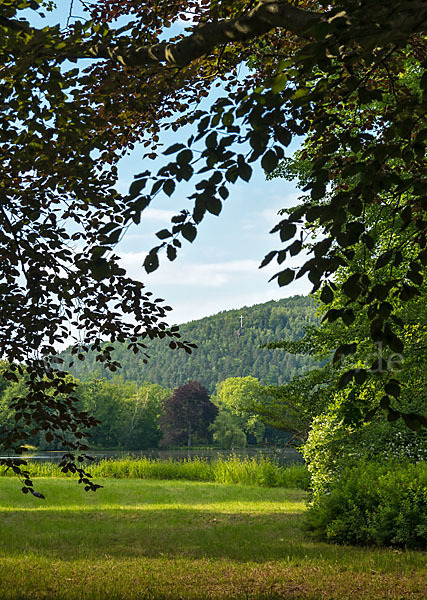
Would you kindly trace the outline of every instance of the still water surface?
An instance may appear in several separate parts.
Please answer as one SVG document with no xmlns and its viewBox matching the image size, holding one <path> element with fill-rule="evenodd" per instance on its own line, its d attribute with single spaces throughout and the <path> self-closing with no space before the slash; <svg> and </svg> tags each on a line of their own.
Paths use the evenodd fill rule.
<svg viewBox="0 0 427 600">
<path fill-rule="evenodd" d="M 272 459 L 283 465 L 304 462 L 298 451 L 292 448 L 274 447 L 249 447 L 244 449 L 238 449 L 233 451 L 210 448 L 203 448 L 192 450 L 188 450 L 184 448 L 169 450 L 150 449 L 131 451 L 133 450 L 120 451 L 108 450 L 88 451 L 88 454 L 98 461 L 102 459 L 112 459 L 130 457 L 136 458 L 143 457 L 154 458 L 152 459 L 160 458 L 166 460 L 186 460 L 197 457 L 205 459 L 209 461 L 219 458 L 225 458 L 233 456 L 241 458 L 258 458 L 262 457 Z M 21 456 L 27 460 L 60 462 L 63 454 L 63 451 L 42 451 L 44 452 L 26 453 Z"/>
</svg>

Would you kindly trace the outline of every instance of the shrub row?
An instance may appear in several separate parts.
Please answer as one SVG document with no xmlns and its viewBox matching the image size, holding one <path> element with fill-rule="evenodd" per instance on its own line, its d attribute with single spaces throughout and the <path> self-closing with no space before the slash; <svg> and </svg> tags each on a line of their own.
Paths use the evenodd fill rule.
<svg viewBox="0 0 427 600">
<path fill-rule="evenodd" d="M 130 458 L 102 460 L 87 467 L 93 478 L 115 478 L 204 481 L 227 484 L 231 483 L 267 487 L 286 487 L 308 489 L 310 484 L 310 477 L 305 465 L 294 465 L 283 467 L 268 459 L 242 459 L 235 457 L 226 459 L 219 459 L 209 462 L 205 459 L 197 458 L 179 461 L 144 458 L 134 459 Z M 30 463 L 28 468 L 32 477 L 74 477 L 69 473 L 63 473 L 56 463 L 47 462 L 43 463 Z M 9 472 L 4 474 L 13 476 L 13 472 Z"/>
<path fill-rule="evenodd" d="M 345 468 L 330 485 L 328 491 L 316 497 L 307 514 L 307 527 L 319 538 L 338 543 L 369 545 L 387 545 L 410 548 L 427 549 L 427 466 L 424 461 L 417 464 L 389 462 L 381 463 L 363 461 L 356 466 Z"/>
</svg>

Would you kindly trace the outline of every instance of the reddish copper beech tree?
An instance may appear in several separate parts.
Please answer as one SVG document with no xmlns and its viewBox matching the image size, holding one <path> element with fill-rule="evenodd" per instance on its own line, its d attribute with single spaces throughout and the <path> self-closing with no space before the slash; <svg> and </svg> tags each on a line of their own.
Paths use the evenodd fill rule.
<svg viewBox="0 0 427 600">
<path fill-rule="evenodd" d="M 218 413 L 218 409 L 210 400 L 208 391 L 200 382 L 192 381 L 174 390 L 173 394 L 164 402 L 164 413 L 160 420 L 160 424 L 163 435 L 161 442 L 162 446 L 183 445 L 191 446 L 194 438 L 205 440 L 209 437 L 209 426 L 214 420 Z"/>
<path fill-rule="evenodd" d="M 253 163 L 259 161 L 267 173 L 275 170 L 295 134 L 309 139 L 311 166 L 306 198 L 274 227 L 284 246 L 266 256 L 262 264 L 278 260 L 277 284 L 283 286 L 306 273 L 326 305 L 332 303 L 338 287 L 347 301 L 328 310 L 325 318 L 351 323 L 356 311 L 366 311 L 371 324 L 371 342 L 404 353 L 400 320 L 393 312 L 392 297 L 410 302 L 420 291 L 426 258 L 426 107 L 427 103 L 426 46 L 427 4 L 421 0 L 273 0 L 101 1 L 85 4 L 87 19 L 72 19 L 73 2 L 67 26 L 34 27 L 28 13 L 43 11 L 44 0 L 4 0 L 0 6 L 1 206 L 1 310 L 0 347 L 7 366 L 3 376 L 13 381 L 18 373 L 25 373 L 27 393 L 15 400 L 16 426 L 0 433 L 2 448 L 18 455 L 31 427 L 64 444 L 63 470 L 76 471 L 88 490 L 97 488 L 80 465 L 87 449 L 86 434 L 95 421 L 75 408 L 74 389 L 54 348 L 77 330 L 73 351 L 79 360 L 89 348 L 108 369 L 118 369 L 107 341 L 127 341 L 131 350 L 144 352 L 144 338 L 167 337 L 172 348 L 179 346 L 191 350 L 164 322 L 167 309 L 121 269 L 113 249 L 131 222 L 139 223 L 143 212 L 157 194 L 172 195 L 181 181 L 194 181 L 191 209 L 178 210 L 170 226 L 157 233 L 160 242 L 148 255 L 144 266 L 149 273 L 158 267 L 161 250 L 174 261 L 183 239 L 192 242 L 202 219 L 209 213 L 218 215 L 234 181 L 250 181 Z M 162 152 L 169 157 L 156 174 L 147 170 L 137 175 L 126 196 L 116 193 L 117 162 L 137 141 L 145 144 L 148 160 L 159 154 L 159 127 L 178 129 L 192 123 L 195 134 Z M 386 248 L 378 245 L 366 208 L 379 205 L 393 222 L 393 234 Z M 286 257 L 298 255 L 304 247 L 304 227 L 316 226 L 321 234 L 304 266 L 296 271 L 286 265 Z M 403 383 L 385 378 L 382 406 L 394 419 L 404 415 L 397 406 Z M 367 368 L 350 369 L 339 385 L 363 385 L 375 372 Z M 376 263 L 371 273 L 354 263 L 354 245 L 361 243 Z M 23 492 L 34 491 L 20 458 L 1 459 L 1 463 L 24 477 Z M 202 111 L 199 102 L 217 84 L 222 84 L 224 96 Z M 336 358 L 352 356 L 357 340 L 342 347 Z M 416 429 L 427 422 L 420 414 L 405 418 Z M 243 64 L 250 66 L 249 75 L 239 78 L 237 70 Z M 345 278 L 335 276 L 350 265 Z M 123 315 L 133 317 L 134 326 Z"/>
</svg>

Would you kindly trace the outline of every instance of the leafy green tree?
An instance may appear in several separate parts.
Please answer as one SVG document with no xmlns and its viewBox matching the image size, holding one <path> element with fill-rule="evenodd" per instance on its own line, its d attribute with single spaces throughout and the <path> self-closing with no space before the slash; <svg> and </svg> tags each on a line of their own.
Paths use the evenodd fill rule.
<svg viewBox="0 0 427 600">
<path fill-rule="evenodd" d="M 272 392 L 275 400 L 267 406 L 258 406 L 260 413 L 274 422 L 279 423 L 289 417 L 289 409 L 304 424 L 302 440 L 306 439 L 314 418 L 314 424 L 305 455 L 315 464 L 317 452 L 322 453 L 322 439 L 330 441 L 331 431 L 336 431 L 329 453 L 336 461 L 340 453 L 337 449 L 340 444 L 348 450 L 353 444 L 353 454 L 380 453 L 385 447 L 384 422 L 379 409 L 385 410 L 389 422 L 393 423 L 401 417 L 408 428 L 418 431 L 425 422 L 425 383 L 419 375 L 425 368 L 426 309 L 425 304 L 425 267 L 421 262 L 415 269 L 414 230 L 409 223 L 396 225 L 399 209 L 412 200 L 407 189 L 396 197 L 387 186 L 377 189 L 376 202 L 365 205 L 362 222 L 365 233 L 358 239 L 354 239 L 345 262 L 337 268 L 330 286 L 325 285 L 316 293 L 319 303 L 330 304 L 325 322 L 317 329 L 308 330 L 304 340 L 295 343 L 287 341 L 268 345 L 290 351 L 311 353 L 321 359 L 332 359 L 326 366 Z M 309 135 L 294 158 L 283 161 L 269 176 L 296 179 L 301 190 L 309 188 L 313 178 L 313 165 L 318 158 L 318 141 Z M 364 159 L 364 150 L 337 148 L 336 154 L 323 163 L 333 174 L 328 191 L 316 202 L 321 209 L 339 189 L 356 190 L 361 176 L 354 170 L 350 178 L 344 169 L 337 168 L 339 154 L 341 164 L 347 165 Z M 350 101 L 331 108 L 329 113 L 351 128 L 354 135 L 364 130 L 367 121 L 374 122 L 379 112 L 388 110 L 390 100 L 384 95 L 363 104 L 356 114 Z M 408 51 L 399 77 L 402 88 L 421 94 L 414 61 Z M 412 281 L 412 293 L 389 293 L 398 280 L 405 277 Z M 358 299 L 361 294 L 360 285 L 369 276 L 373 291 L 368 303 Z M 307 229 L 314 235 L 322 230 L 322 217 L 317 217 Z M 386 322 L 389 318 L 399 330 L 399 337 Z M 399 428 L 397 424 L 388 430 L 392 438 Z M 401 170 L 404 165 L 395 157 L 394 167 Z M 311 239 L 305 239 L 305 248 L 316 246 Z M 363 424 L 366 419 L 374 419 L 375 423 L 366 428 Z M 352 300 L 357 302 L 357 312 L 351 310 Z M 337 324 L 337 315 L 342 317 L 343 325 Z M 412 436 L 408 432 L 399 436 L 403 439 Z M 307 199 L 303 196 L 299 199 L 302 205 Z M 319 466 L 314 464 L 313 471 L 319 471 Z M 365 247 L 369 236 L 371 247 Z M 380 443 L 374 443 L 376 435 Z"/>
<path fill-rule="evenodd" d="M 101 379 L 95 379 L 80 385 L 77 393 L 84 411 L 90 412 L 100 423 L 98 427 L 94 430 L 90 439 L 92 445 L 103 448 L 113 448 L 125 445 L 127 429 L 129 425 L 129 411 L 127 399 L 135 396 L 136 390 L 136 385 L 132 383 L 123 384 L 123 381 L 109 381 Z"/>
<path fill-rule="evenodd" d="M 162 413 L 163 402 L 170 394 L 170 390 L 165 389 L 158 385 L 146 383 L 140 386 L 132 382 L 124 382 L 121 377 L 111 381 L 96 378 L 88 382 L 80 383 L 78 390 L 78 395 L 82 408 L 95 416 L 100 423 L 92 435 L 91 442 L 95 446 L 103 448 L 119 447 L 137 450 L 157 446 L 162 435 L 159 426 L 159 420 Z"/>
<path fill-rule="evenodd" d="M 241 419 L 237 416 L 226 409 L 220 409 L 213 423 L 211 424 L 210 429 L 212 433 L 213 439 L 220 447 L 230 449 L 247 447 L 247 438 L 242 426 Z"/>
<path fill-rule="evenodd" d="M 170 397 L 164 402 L 164 412 L 160 420 L 160 425 L 163 435 L 161 442 L 162 446 L 182 445 L 186 444 L 189 448 L 195 439 L 201 441 L 205 441 L 210 437 L 209 427 L 214 420 L 218 412 L 217 408 L 210 400 L 208 391 L 198 382 L 193 381 L 186 384 L 176 389 Z"/>
<path fill-rule="evenodd" d="M 160 418 L 163 413 L 163 405 L 165 401 L 171 394 L 171 390 L 164 388 L 157 384 L 150 384 L 148 383 L 138 387 L 136 393 L 125 401 L 126 403 L 127 422 L 122 442 L 124 446 L 130 449 L 141 449 L 158 447 L 162 434 L 160 427 Z"/>
<path fill-rule="evenodd" d="M 316 294 L 319 303 L 330 302 L 330 310 L 345 313 L 344 324 L 329 318 L 316 328 L 309 328 L 304 338 L 297 342 L 283 341 L 267 345 L 290 352 L 305 353 L 327 362 L 324 366 L 296 379 L 287 385 L 271 389 L 271 402 L 257 405 L 256 410 L 269 423 L 294 429 L 296 436 L 305 443 L 303 452 L 313 476 L 314 487 L 319 490 L 338 473 L 338 465 L 357 458 L 371 458 L 423 460 L 425 453 L 425 433 L 415 435 L 397 422 L 402 416 L 405 425 L 416 432 L 420 432 L 427 403 L 425 379 L 421 374 L 425 371 L 427 329 L 425 266 L 420 269 L 420 286 L 412 298 L 402 298 L 400 294 L 386 300 L 384 287 L 385 281 L 381 258 L 395 242 L 399 242 L 399 255 L 392 267 L 395 278 L 407 272 L 414 255 L 410 231 L 394 228 L 394 207 L 385 203 L 389 199 L 386 192 L 380 192 L 378 204 L 366 207 L 364 222 L 379 251 L 374 257 L 367 251 L 363 239 L 353 244 L 353 253 L 336 272 L 333 285 L 334 297 L 329 299 L 330 291 L 324 288 Z M 379 305 L 384 314 L 394 314 L 393 319 L 400 329 L 400 341 L 388 330 L 389 340 L 387 344 L 373 334 L 380 323 L 370 321 L 370 307 L 361 305 L 356 315 L 346 312 L 349 304 L 348 295 L 335 285 L 344 282 L 348 292 L 361 270 L 369 275 L 375 283 L 377 292 L 383 296 Z M 309 137 L 293 160 L 284 161 L 272 175 L 297 180 L 302 189 L 310 179 L 313 156 L 313 144 Z M 341 108 L 340 119 L 351 121 L 352 113 Z M 342 185 L 343 181 L 338 174 L 332 186 Z M 319 223 L 315 221 L 310 229 L 315 233 L 319 230 Z M 410 67 L 401 78 L 412 79 Z M 353 179 L 348 186 L 357 184 Z"/>
<path fill-rule="evenodd" d="M 22 378 L 17 382 L 11 383 L 0 377 L 0 386 L 1 390 L 0 394 L 0 430 L 2 431 L 13 430 L 16 422 L 14 417 L 15 413 L 11 408 L 12 398 L 23 392 L 25 388 L 25 384 Z M 6 449 L 0 445 L 3 451 Z M 4 368 L 8 368 L 6 364 Z M 27 439 L 28 444 L 29 439 Z"/>
<path fill-rule="evenodd" d="M 284 386 L 271 389 L 271 401 L 253 407 L 269 423 L 291 429 L 294 421 L 297 427 L 295 432 L 304 443 L 302 452 L 310 470 L 315 493 L 321 495 L 331 481 L 336 479 L 343 468 L 360 459 L 379 460 L 395 460 L 417 462 L 426 458 L 427 436 L 425 429 L 421 429 L 417 415 L 424 413 L 427 405 L 427 388 L 425 376 L 427 365 L 427 317 L 426 290 L 422 287 L 421 294 L 409 302 L 403 302 L 398 298 L 394 299 L 393 311 L 403 323 L 402 332 L 406 350 L 405 357 L 379 345 L 372 348 L 368 319 L 362 311 L 349 326 L 334 322 L 325 321 L 320 327 L 309 330 L 304 338 L 297 342 L 280 341 L 271 345 L 289 351 L 309 353 L 320 360 L 329 359 L 324 366 Z M 352 344 L 358 339 L 357 351 L 342 356 L 347 344 Z M 354 373 L 355 380 L 348 385 L 337 386 L 337 381 L 347 381 L 349 369 Z M 383 384 L 389 370 L 393 370 L 393 378 Z M 366 379 L 363 374 L 368 366 L 373 372 Z M 337 295 L 334 301 L 337 305 L 340 299 Z M 403 421 L 398 418 L 403 411 Z"/>
<path fill-rule="evenodd" d="M 265 388 L 254 376 L 243 377 L 229 378 L 219 384 L 218 383 L 215 401 L 221 413 L 224 412 L 228 413 L 234 419 L 229 419 L 229 423 L 233 422 L 239 425 L 240 429 L 248 436 L 249 435 L 259 443 L 263 440 L 265 428 L 259 417 L 251 410 L 251 406 L 259 401 L 266 395 Z"/>
<path fill-rule="evenodd" d="M 17 414 L 16 402 L 25 392 L 27 388 L 28 373 L 24 371 L 16 379 L 16 381 L 8 381 L 5 379 L 0 379 L 0 385 L 3 389 L 0 398 L 0 428 L 4 433 L 15 430 L 17 421 L 21 418 L 18 412 Z M 62 448 L 61 437 L 62 433 L 61 426 L 53 409 L 50 416 L 50 421 L 51 425 L 49 430 L 43 430 L 34 426 L 34 424 L 28 414 L 23 414 L 23 425 L 21 431 L 21 436 L 24 443 L 23 450 L 29 445 L 34 446 L 41 450 L 57 450 Z M 77 387 L 80 382 L 70 375 L 66 375 L 65 382 Z M 54 392 L 48 389 L 47 396 L 51 404 L 50 408 L 54 407 Z M 64 401 L 64 394 L 58 397 L 58 401 Z M 7 446 L 2 448 L 4 452 L 8 450 Z M 6 372 L 10 365 L 5 365 Z"/>
<path fill-rule="evenodd" d="M 118 447 L 133 449 L 140 449 L 157 446 L 161 436 L 159 421 L 162 411 L 163 401 L 170 395 L 170 391 L 155 384 L 146 384 L 139 386 L 131 382 L 125 382 L 120 378 L 111 381 L 95 378 L 88 382 L 76 381 L 79 410 L 90 411 L 99 422 L 94 434 L 90 438 L 91 445 L 99 448 Z M 23 393 L 26 385 L 25 378 L 21 377 L 18 382 L 10 383 L 0 378 L 0 386 L 3 390 L 0 396 L 0 428 L 13 429 L 15 421 L 14 399 Z M 35 434 L 29 421 L 26 431 L 26 445 L 30 444 L 41 450 L 59 450 L 60 446 L 57 439 L 48 432 Z"/>
</svg>

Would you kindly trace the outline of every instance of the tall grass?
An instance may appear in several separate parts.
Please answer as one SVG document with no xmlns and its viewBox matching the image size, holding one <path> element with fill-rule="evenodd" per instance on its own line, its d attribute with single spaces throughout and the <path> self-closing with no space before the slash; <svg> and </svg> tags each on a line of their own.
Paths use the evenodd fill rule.
<svg viewBox="0 0 427 600">
<path fill-rule="evenodd" d="M 226 460 L 222 459 L 212 462 L 213 480 L 218 483 L 228 484 L 233 483 L 247 485 L 252 485 L 266 487 L 279 487 L 308 489 L 310 484 L 310 477 L 306 467 L 302 465 L 280 466 L 276 463 L 266 458 L 254 459 L 242 459 L 233 457 Z"/>
<path fill-rule="evenodd" d="M 267 458 L 244 458 L 233 457 L 225 459 L 219 459 L 209 462 L 202 458 L 195 458 L 179 461 L 145 458 L 104 459 L 87 467 L 93 478 L 139 479 L 178 480 L 209 482 L 225 484 L 237 484 L 267 487 L 280 487 L 308 489 L 310 484 L 309 473 L 304 465 L 281 466 Z M 46 462 L 42 463 L 30 463 L 28 468 L 32 477 L 74 477 L 69 473 L 63 473 L 57 463 Z M 13 476 L 11 471 L 1 474 Z"/>
</svg>

